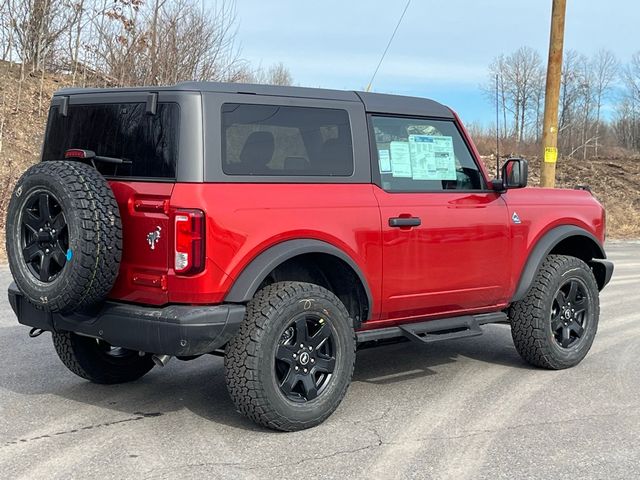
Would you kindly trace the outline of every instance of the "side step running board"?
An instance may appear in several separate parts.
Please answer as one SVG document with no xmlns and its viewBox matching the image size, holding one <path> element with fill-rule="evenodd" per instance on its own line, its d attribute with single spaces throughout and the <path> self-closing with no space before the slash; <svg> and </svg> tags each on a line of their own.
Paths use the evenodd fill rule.
<svg viewBox="0 0 640 480">
<path fill-rule="evenodd" d="M 403 325 L 398 327 L 403 331 L 404 335 L 412 341 L 419 343 L 428 343 L 436 341 L 477 336 L 483 333 L 474 317 L 470 316 L 465 316 L 449 319 Z"/>
<path fill-rule="evenodd" d="M 503 312 L 496 312 L 487 314 L 461 316 L 442 319 L 410 323 L 388 328 L 361 331 L 357 332 L 357 342 L 361 343 L 403 337 L 420 344 L 429 343 L 437 341 L 478 336 L 483 333 L 480 325 L 491 323 L 499 323 L 508 321 L 507 315 Z"/>
</svg>

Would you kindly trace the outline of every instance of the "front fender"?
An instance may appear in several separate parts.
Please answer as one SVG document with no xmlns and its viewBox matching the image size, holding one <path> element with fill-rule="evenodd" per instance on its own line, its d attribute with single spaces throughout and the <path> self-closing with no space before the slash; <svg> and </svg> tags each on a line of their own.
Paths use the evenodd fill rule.
<svg viewBox="0 0 640 480">
<path fill-rule="evenodd" d="M 605 259 L 606 255 L 604 249 L 597 238 L 594 235 L 582 228 L 574 225 L 562 225 L 552 229 L 542 236 L 535 245 L 528 257 L 524 267 L 521 273 L 517 288 L 511 300 L 513 302 L 518 301 L 524 298 L 532 284 L 536 274 L 546 257 L 561 241 L 574 236 L 585 237 L 593 243 L 596 249 L 596 256 L 593 258 Z"/>
</svg>

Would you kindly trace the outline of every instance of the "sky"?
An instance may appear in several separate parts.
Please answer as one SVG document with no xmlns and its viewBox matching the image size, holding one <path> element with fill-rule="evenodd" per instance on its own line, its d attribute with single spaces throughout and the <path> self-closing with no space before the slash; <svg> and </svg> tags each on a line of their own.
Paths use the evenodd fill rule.
<svg viewBox="0 0 640 480">
<path fill-rule="evenodd" d="M 412 0 L 402 23 L 373 83 L 372 91 L 428 97 L 446 104 L 458 112 L 466 123 L 473 122 L 488 123 L 496 115 L 479 87 L 487 81 L 487 66 L 500 53 L 509 53 L 524 45 L 534 47 L 546 61 L 552 0 Z M 253 64 L 265 67 L 281 61 L 290 69 L 296 85 L 362 91 L 368 84 L 407 0 L 338 1 L 334 0 L 236 0 L 238 24 L 238 39 L 242 56 Z M 567 0 L 565 47 L 590 55 L 602 48 L 610 49 L 621 61 L 627 61 L 634 51 L 640 50 L 640 0 Z"/>
</svg>

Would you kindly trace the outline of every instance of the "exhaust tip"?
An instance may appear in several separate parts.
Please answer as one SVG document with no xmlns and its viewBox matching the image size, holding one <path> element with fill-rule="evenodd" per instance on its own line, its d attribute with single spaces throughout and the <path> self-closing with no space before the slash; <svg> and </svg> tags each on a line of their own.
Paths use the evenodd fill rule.
<svg viewBox="0 0 640 480">
<path fill-rule="evenodd" d="M 156 365 L 160 367 L 165 367 L 170 360 L 171 360 L 172 356 L 168 355 L 152 355 L 152 360 L 155 364 Z"/>
</svg>

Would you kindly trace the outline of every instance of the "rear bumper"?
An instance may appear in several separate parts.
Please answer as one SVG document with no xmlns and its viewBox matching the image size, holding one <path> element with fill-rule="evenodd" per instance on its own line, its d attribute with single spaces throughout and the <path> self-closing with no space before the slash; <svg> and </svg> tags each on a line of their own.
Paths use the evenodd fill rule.
<svg viewBox="0 0 640 480">
<path fill-rule="evenodd" d="M 106 301 L 90 310 L 65 314 L 47 312 L 36 307 L 26 299 L 13 282 L 8 291 L 10 304 L 21 324 L 49 331 L 69 331 L 83 335 L 102 339 L 112 345 L 149 353 L 185 356 L 205 354 L 221 347 L 228 342 L 238 329 L 245 313 L 245 306 L 236 304 L 224 304 L 212 306 L 198 306 L 174 305 L 160 308 L 139 306 L 110 301 Z"/>
</svg>

